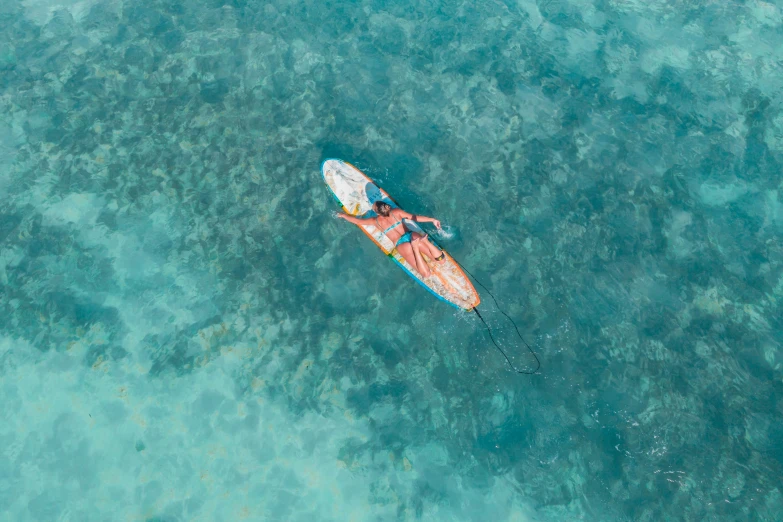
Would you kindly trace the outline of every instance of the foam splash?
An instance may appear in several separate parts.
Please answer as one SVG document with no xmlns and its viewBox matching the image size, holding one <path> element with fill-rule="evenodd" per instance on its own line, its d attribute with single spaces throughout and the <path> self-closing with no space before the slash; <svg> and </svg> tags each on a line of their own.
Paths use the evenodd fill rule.
<svg viewBox="0 0 783 522">
<path fill-rule="evenodd" d="M 441 229 L 437 230 L 430 235 L 434 236 L 436 239 L 445 240 L 450 240 L 455 239 L 457 235 L 456 227 L 442 225 Z"/>
</svg>

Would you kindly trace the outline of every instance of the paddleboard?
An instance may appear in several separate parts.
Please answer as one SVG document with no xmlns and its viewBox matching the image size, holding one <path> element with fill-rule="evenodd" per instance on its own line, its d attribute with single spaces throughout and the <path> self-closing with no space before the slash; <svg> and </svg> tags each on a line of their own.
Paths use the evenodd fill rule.
<svg viewBox="0 0 783 522">
<path fill-rule="evenodd" d="M 357 225 L 376 245 L 411 277 L 437 297 L 451 305 L 469 312 L 481 302 L 478 294 L 466 275 L 446 251 L 446 261 L 438 262 L 423 256 L 431 271 L 431 275 L 425 278 L 398 253 L 395 246 L 381 230 L 372 225 Z M 338 159 L 327 159 L 322 165 L 322 173 L 326 184 L 342 209 L 350 215 L 364 218 L 376 216 L 372 208 L 375 201 L 382 200 L 395 208 L 399 208 L 395 201 L 366 175 L 353 165 Z M 419 226 L 407 221 L 406 226 L 409 230 Z M 429 240 L 435 243 L 431 235 Z"/>
</svg>

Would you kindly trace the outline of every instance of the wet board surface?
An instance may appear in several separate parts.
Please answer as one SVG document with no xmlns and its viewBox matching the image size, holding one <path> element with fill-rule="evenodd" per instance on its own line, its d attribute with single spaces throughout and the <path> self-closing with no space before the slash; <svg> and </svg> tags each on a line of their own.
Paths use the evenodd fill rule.
<svg viewBox="0 0 783 522">
<path fill-rule="evenodd" d="M 471 310 L 479 304 L 480 298 L 467 276 L 446 251 L 446 262 L 438 263 L 423 255 L 432 272 L 430 277 L 425 278 L 398 253 L 394 245 L 383 232 L 373 225 L 356 225 L 387 255 L 393 259 L 397 264 L 419 283 L 440 299 L 460 309 Z M 375 217 L 372 206 L 375 201 L 382 200 L 395 208 L 399 208 L 395 201 L 360 170 L 349 163 L 336 159 L 327 159 L 322 166 L 322 173 L 325 181 L 335 198 L 346 213 L 359 217 Z M 430 236 L 431 241 L 440 247 Z"/>
</svg>

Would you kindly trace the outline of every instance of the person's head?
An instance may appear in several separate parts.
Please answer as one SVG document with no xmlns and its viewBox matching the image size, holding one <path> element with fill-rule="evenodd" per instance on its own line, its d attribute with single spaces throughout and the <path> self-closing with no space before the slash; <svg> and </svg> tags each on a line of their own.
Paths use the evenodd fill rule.
<svg viewBox="0 0 783 522">
<path fill-rule="evenodd" d="M 392 209 L 391 205 L 385 202 L 381 201 L 376 201 L 373 205 L 373 209 L 377 214 L 385 217 L 389 216 Z"/>
</svg>

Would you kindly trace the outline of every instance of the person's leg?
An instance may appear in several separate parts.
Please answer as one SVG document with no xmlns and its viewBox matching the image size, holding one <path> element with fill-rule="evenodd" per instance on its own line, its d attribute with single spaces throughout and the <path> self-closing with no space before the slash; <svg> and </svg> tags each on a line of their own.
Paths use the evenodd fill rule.
<svg viewBox="0 0 783 522">
<path fill-rule="evenodd" d="M 415 250 L 410 242 L 406 242 L 397 245 L 397 250 L 400 254 L 409 264 L 417 269 L 423 277 L 430 277 L 430 270 L 417 250 Z"/>
<path fill-rule="evenodd" d="M 428 255 L 431 259 L 435 260 L 441 255 L 442 251 L 438 248 L 430 241 L 428 236 L 424 236 L 424 238 L 419 240 L 418 243 L 422 251 L 423 252 Z M 445 261 L 445 256 L 437 261 L 441 262 Z"/>
<path fill-rule="evenodd" d="M 417 266 L 422 274 L 428 277 L 430 273 L 430 269 L 423 257 L 421 248 L 424 241 L 425 235 L 417 233 L 411 233 L 411 243 L 414 255 L 417 261 Z"/>
<path fill-rule="evenodd" d="M 417 270 L 423 277 L 430 277 L 430 269 L 421 257 L 421 254 L 417 254 L 414 252 L 413 247 L 410 243 L 402 243 L 397 246 L 397 250 L 405 261 Z M 423 269 L 421 265 L 424 265 Z"/>
<path fill-rule="evenodd" d="M 433 260 L 434 260 L 441 255 L 441 251 L 431 243 L 426 235 L 415 233 L 414 232 L 412 241 L 414 253 L 418 252 L 420 256 L 423 253 L 429 256 Z M 445 256 L 438 261 L 441 262 L 445 261 Z"/>
</svg>

